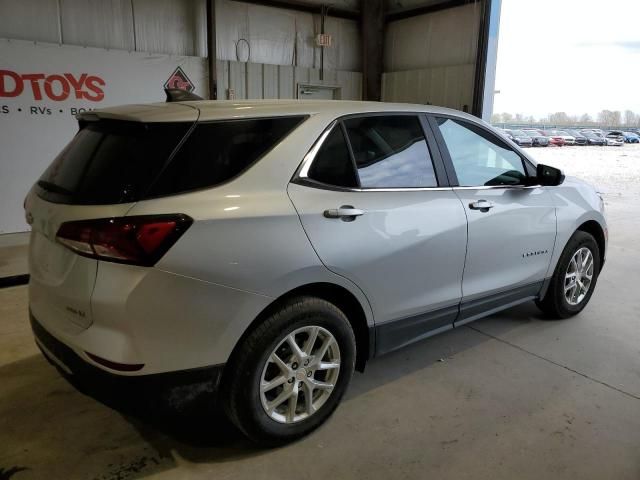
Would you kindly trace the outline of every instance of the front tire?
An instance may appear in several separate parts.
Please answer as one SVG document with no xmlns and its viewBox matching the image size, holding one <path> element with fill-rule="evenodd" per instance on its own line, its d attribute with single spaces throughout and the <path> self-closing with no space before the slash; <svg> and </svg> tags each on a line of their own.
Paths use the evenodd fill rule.
<svg viewBox="0 0 640 480">
<path fill-rule="evenodd" d="M 596 241 L 591 234 L 581 231 L 576 231 L 567 244 L 558 262 L 549 286 L 544 298 L 535 302 L 539 308 L 551 318 L 564 319 L 580 313 L 587 305 L 594 291 L 600 270 L 600 252 Z"/>
<path fill-rule="evenodd" d="M 223 380 L 223 400 L 225 409 L 232 422 L 250 439 L 265 446 L 276 446 L 293 441 L 313 431 L 326 421 L 337 407 L 349 384 L 355 367 L 356 349 L 355 336 L 350 324 L 343 312 L 330 302 L 318 298 L 305 296 L 291 299 L 254 328 L 238 347 L 226 369 L 228 373 Z"/>
</svg>

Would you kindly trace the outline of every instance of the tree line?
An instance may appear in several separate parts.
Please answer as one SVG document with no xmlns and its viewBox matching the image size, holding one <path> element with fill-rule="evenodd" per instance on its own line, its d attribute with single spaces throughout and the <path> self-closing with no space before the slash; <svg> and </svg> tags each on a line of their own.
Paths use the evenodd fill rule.
<svg viewBox="0 0 640 480">
<path fill-rule="evenodd" d="M 601 110 L 597 115 L 595 119 L 590 115 L 586 113 L 579 115 L 569 115 L 565 112 L 558 112 L 552 113 L 545 117 L 537 119 L 532 116 L 528 116 L 518 113 L 514 114 L 508 113 L 496 113 L 492 115 L 491 122 L 497 124 L 501 123 L 510 124 L 544 124 L 567 125 L 619 126 L 640 127 L 640 115 L 630 110 L 622 111 Z"/>
</svg>

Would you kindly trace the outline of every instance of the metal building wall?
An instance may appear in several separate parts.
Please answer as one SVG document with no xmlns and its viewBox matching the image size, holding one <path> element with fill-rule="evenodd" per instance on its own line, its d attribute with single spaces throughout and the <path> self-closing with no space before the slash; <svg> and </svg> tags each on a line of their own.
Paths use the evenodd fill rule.
<svg viewBox="0 0 640 480">
<path fill-rule="evenodd" d="M 426 104 L 443 106 L 460 110 L 470 111 L 473 99 L 475 64 L 460 65 L 428 68 L 395 72 L 387 72 L 383 74 L 382 96 L 383 101 Z"/>
<path fill-rule="evenodd" d="M 287 99 L 293 99 L 297 97 L 297 83 L 320 85 L 340 86 L 340 98 L 346 100 L 360 100 L 362 96 L 362 73 L 358 72 L 330 70 L 325 70 L 323 80 L 320 80 L 320 73 L 319 69 L 286 65 L 264 64 L 217 60 L 217 81 L 219 98 L 227 98 L 229 89 L 233 89 L 236 99 L 266 99 L 270 98 Z"/>
<path fill-rule="evenodd" d="M 324 30 L 333 36 L 333 46 L 324 50 L 324 80 L 320 81 L 320 48 L 315 46 L 315 36 L 319 31 L 320 15 L 226 0 L 216 0 L 216 17 L 219 97 L 224 99 L 229 88 L 235 90 L 235 98 L 295 98 L 297 81 L 340 86 L 343 99 L 361 99 L 361 55 L 358 25 L 356 21 L 327 17 Z M 0 37 L 62 44 L 195 57 L 207 57 L 205 0 L 22 0 L 0 0 Z M 344 5 L 352 6 L 353 0 L 343 0 Z"/>
<path fill-rule="evenodd" d="M 479 4 L 472 4 L 391 22 L 388 26 L 385 41 L 385 72 L 383 76 L 383 100 L 437 105 L 460 109 L 470 109 L 473 99 L 475 66 L 481 10 Z"/>
<path fill-rule="evenodd" d="M 249 4 L 230 0 L 216 0 L 217 58 L 222 60 L 243 61 L 281 65 L 290 65 L 313 68 L 320 68 L 320 48 L 315 46 L 315 35 L 320 32 L 320 15 Z M 329 17 L 325 21 L 325 31 L 333 36 L 333 46 L 324 50 L 324 68 L 331 70 L 344 70 L 357 71 L 361 70 L 361 56 L 359 27 L 356 21 Z"/>
<path fill-rule="evenodd" d="M 21 0 L 0 0 L 0 37 L 133 51 L 207 57 L 205 0 Z M 320 68 L 320 50 L 313 42 L 319 30 L 320 15 L 262 6 L 228 0 L 216 0 L 217 59 Z M 324 29 L 333 36 L 334 46 L 325 49 L 325 69 L 360 71 L 361 65 L 359 30 L 357 21 L 328 17 Z"/>
</svg>

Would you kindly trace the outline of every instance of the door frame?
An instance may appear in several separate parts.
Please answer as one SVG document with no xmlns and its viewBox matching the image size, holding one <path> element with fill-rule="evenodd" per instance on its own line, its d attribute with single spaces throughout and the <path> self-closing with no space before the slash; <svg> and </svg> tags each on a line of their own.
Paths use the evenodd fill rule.
<svg viewBox="0 0 640 480">
<path fill-rule="evenodd" d="M 528 177 L 536 176 L 536 166 L 516 148 L 486 125 L 472 120 L 445 113 L 425 113 L 426 119 L 432 131 L 453 190 L 487 190 L 491 189 L 514 190 L 525 190 L 541 188 L 547 188 L 540 185 L 528 185 L 460 186 L 450 153 L 437 122 L 437 118 L 447 118 L 460 122 L 463 126 L 470 125 L 482 131 L 493 139 L 501 146 L 517 154 L 523 164 L 523 169 Z M 471 300 L 461 299 L 458 315 L 454 322 L 454 326 L 458 327 L 516 305 L 539 298 L 551 279 L 546 278 L 539 281 L 527 284 L 507 287 L 501 291 L 486 294 Z M 472 240 L 468 236 L 467 243 Z M 467 260 L 465 257 L 465 271 Z"/>
</svg>

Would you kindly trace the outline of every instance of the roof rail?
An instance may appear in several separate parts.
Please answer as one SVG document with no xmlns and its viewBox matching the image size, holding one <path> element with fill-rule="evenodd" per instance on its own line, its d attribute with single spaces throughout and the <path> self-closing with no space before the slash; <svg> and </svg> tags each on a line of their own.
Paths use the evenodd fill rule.
<svg viewBox="0 0 640 480">
<path fill-rule="evenodd" d="M 164 90 L 166 94 L 166 102 L 171 102 L 192 101 L 203 100 L 203 98 L 186 90 L 175 88 L 165 88 Z"/>
</svg>

